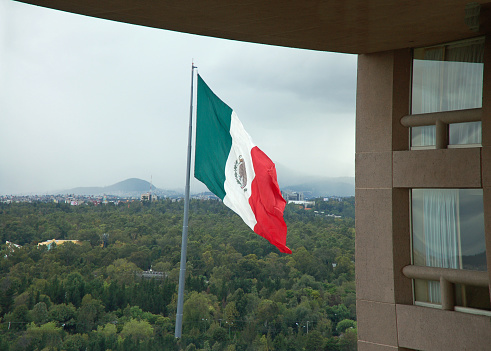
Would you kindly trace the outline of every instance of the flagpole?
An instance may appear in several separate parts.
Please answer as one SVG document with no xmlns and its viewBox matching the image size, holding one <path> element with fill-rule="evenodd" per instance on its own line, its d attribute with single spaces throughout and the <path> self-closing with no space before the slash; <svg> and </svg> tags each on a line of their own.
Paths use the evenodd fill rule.
<svg viewBox="0 0 491 351">
<path fill-rule="evenodd" d="M 194 74 L 194 69 L 197 68 L 192 61 L 191 90 L 189 124 L 188 144 L 187 163 L 186 180 L 184 204 L 184 213 L 182 237 L 180 269 L 178 293 L 178 298 L 175 331 L 175 338 L 180 338 L 182 331 L 183 303 L 184 297 L 185 276 L 186 266 L 187 247 L 188 227 L 189 203 L 190 181 L 191 155 L 192 133 L 193 96 Z"/>
</svg>

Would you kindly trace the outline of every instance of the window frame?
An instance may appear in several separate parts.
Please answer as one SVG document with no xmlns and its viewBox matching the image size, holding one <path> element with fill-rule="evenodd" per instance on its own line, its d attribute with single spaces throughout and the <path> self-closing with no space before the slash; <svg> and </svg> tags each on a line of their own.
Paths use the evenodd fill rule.
<svg viewBox="0 0 491 351">
<path fill-rule="evenodd" d="M 428 268 L 441 268 L 439 267 L 432 267 L 427 265 L 423 266 L 419 265 L 415 265 L 414 241 L 414 237 L 413 233 L 414 229 L 413 218 L 414 214 L 413 207 L 413 190 L 450 190 L 450 188 L 409 188 L 409 223 L 410 245 L 410 253 L 411 265 Z M 466 294 L 465 287 L 475 287 L 474 285 L 458 283 L 452 284 L 455 300 L 453 310 L 456 311 L 487 316 L 491 316 L 491 301 L 489 309 L 479 309 L 479 308 L 457 305 L 457 289 L 461 288 L 461 292 L 464 296 Z M 443 309 L 442 303 L 421 300 L 417 300 L 416 287 L 416 281 L 419 280 L 429 283 L 431 280 L 419 277 L 411 277 L 412 299 L 414 305 L 439 309 Z M 481 270 L 473 270 L 465 269 L 462 263 L 459 269 L 458 267 L 457 270 L 465 272 L 465 271 L 480 272 L 487 274 L 487 265 L 485 271 Z M 451 188 L 454 190 L 478 190 L 484 191 L 484 188 Z M 487 250 L 486 245 L 485 227 L 484 229 L 484 247 L 485 259 Z M 459 233 L 459 246 L 463 245 Z M 480 195 L 484 201 L 484 192 Z M 484 218 L 484 206 L 483 204 L 482 212 Z M 458 259 L 462 262 L 462 256 Z M 461 221 L 459 217 L 459 226 Z"/>
<path fill-rule="evenodd" d="M 412 48 L 411 67 L 411 73 L 410 99 L 409 103 L 411 116 L 417 116 L 424 113 L 413 114 L 414 104 L 413 100 L 414 96 L 414 81 L 415 77 L 414 72 L 414 64 L 415 60 L 422 60 L 420 59 L 415 59 L 415 51 L 441 48 L 443 52 L 442 55 L 444 57 L 448 47 L 453 48 L 460 46 L 465 46 L 474 43 L 478 43 L 484 46 L 486 38 L 485 36 L 480 36 L 476 37 L 458 41 L 443 43 L 436 45 L 425 47 Z M 457 144 L 449 144 L 449 131 L 450 125 L 459 124 L 458 123 L 454 123 L 446 125 L 447 142 L 446 148 L 467 148 L 482 147 L 482 136 L 481 139 L 481 143 Z M 409 127 L 409 150 L 422 150 L 437 149 L 436 143 L 429 145 L 413 145 L 413 127 Z M 448 110 L 433 112 L 430 113 L 464 111 L 467 109 L 458 109 L 456 110 Z M 482 93 L 481 96 L 480 107 L 472 107 L 475 108 L 482 108 Z M 444 59 L 441 62 L 451 62 Z M 481 125 L 481 137 L 482 135 L 482 123 Z M 455 61 L 458 62 L 465 62 L 463 61 Z M 465 121 L 460 123 L 466 123 Z M 484 57 L 483 62 L 484 64 Z"/>
</svg>

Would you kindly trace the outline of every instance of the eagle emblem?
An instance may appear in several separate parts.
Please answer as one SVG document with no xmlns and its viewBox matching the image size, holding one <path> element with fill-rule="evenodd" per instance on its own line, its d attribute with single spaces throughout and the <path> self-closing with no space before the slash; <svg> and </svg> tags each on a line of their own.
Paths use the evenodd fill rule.
<svg viewBox="0 0 491 351">
<path fill-rule="evenodd" d="M 236 181 L 239 186 L 245 191 L 248 189 L 246 189 L 247 181 L 247 175 L 245 163 L 244 159 L 241 154 L 235 162 L 234 167 L 234 172 Z"/>
</svg>

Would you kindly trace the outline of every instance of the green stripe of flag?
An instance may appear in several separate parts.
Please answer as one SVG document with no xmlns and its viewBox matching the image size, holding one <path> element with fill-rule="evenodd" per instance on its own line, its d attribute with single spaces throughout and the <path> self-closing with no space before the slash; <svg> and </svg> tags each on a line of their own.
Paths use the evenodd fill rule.
<svg viewBox="0 0 491 351">
<path fill-rule="evenodd" d="M 230 134 L 230 129 L 232 109 L 216 96 L 198 74 L 197 110 L 196 135 L 195 158 L 195 177 L 207 185 L 208 189 L 223 200 L 226 194 L 224 188 L 226 163 L 232 144 L 232 138 Z"/>
</svg>

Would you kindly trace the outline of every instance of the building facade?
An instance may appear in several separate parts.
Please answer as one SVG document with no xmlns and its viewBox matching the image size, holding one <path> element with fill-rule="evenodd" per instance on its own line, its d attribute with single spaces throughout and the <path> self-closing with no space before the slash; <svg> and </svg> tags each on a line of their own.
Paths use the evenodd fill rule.
<svg viewBox="0 0 491 351">
<path fill-rule="evenodd" d="M 491 125 L 491 40 L 480 39 L 482 44 L 482 63 L 476 62 L 481 75 L 474 84 L 478 86 L 474 91 L 470 86 L 445 86 L 461 67 L 451 67 L 449 73 L 441 72 L 450 67 L 442 62 L 436 84 L 429 83 L 423 90 L 438 100 L 427 112 L 421 108 L 421 87 L 416 86 L 418 64 L 414 49 L 404 49 L 360 55 L 358 63 L 356 145 L 356 279 L 359 350 L 485 350 L 491 346 L 491 323 L 489 285 L 489 266 L 491 262 Z M 451 144 L 451 134 L 457 126 L 472 127 L 477 123 L 477 133 L 472 140 L 471 130 L 459 131 L 465 136 Z M 443 100 L 474 99 L 469 108 L 464 104 L 444 107 Z M 469 236 L 473 236 L 472 250 L 465 246 Z M 477 265 L 468 264 L 470 256 L 477 256 Z M 467 217 L 466 211 L 471 213 L 471 221 Z M 466 231 L 470 222 L 474 227 Z M 467 71 L 461 78 L 471 74 Z M 467 61 L 464 66 L 474 64 Z"/>
</svg>

